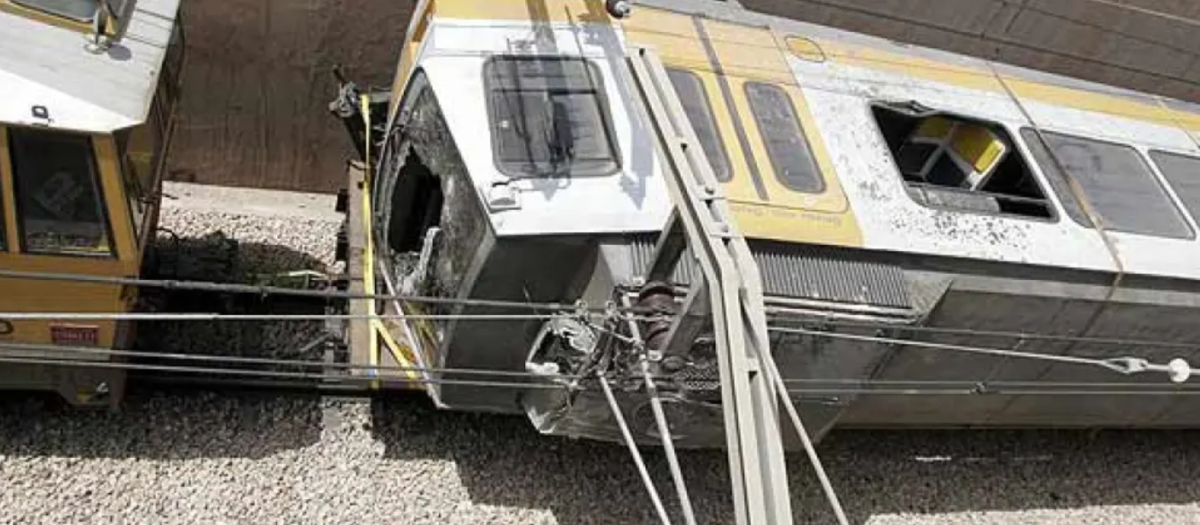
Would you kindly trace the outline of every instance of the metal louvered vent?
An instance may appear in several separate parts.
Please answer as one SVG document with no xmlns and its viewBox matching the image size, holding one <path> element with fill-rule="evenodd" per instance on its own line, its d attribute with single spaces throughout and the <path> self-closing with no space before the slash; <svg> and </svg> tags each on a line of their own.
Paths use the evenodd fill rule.
<svg viewBox="0 0 1200 525">
<path fill-rule="evenodd" d="M 772 296 L 907 309 L 911 307 L 907 284 L 901 269 L 892 265 L 870 260 L 870 253 L 842 248 L 825 246 L 765 243 L 752 242 L 751 247 L 760 270 L 766 295 Z M 633 266 L 638 275 L 645 275 L 653 255 L 655 237 L 638 237 L 631 242 Z M 699 270 L 690 254 L 686 250 L 672 276 L 674 284 L 688 285 L 698 274 Z"/>
</svg>

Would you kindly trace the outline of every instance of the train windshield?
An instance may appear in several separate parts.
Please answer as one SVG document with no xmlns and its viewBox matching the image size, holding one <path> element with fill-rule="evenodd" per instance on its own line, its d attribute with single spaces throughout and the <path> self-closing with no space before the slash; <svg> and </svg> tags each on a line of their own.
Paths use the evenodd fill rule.
<svg viewBox="0 0 1200 525">
<path fill-rule="evenodd" d="M 484 71 L 488 99 L 490 126 L 497 168 L 506 175 L 519 178 L 608 175 L 618 170 L 617 153 L 600 71 L 594 64 L 579 58 L 516 56 L 497 56 L 487 61 Z"/>
<path fill-rule="evenodd" d="M 10 0 L 15 4 L 42 12 L 75 20 L 87 22 L 92 21 L 99 8 L 99 0 Z"/>
<path fill-rule="evenodd" d="M 89 137 L 36 130 L 9 129 L 19 227 L 23 250 L 30 253 L 84 255 L 112 255 L 111 245 L 96 163 Z"/>
</svg>

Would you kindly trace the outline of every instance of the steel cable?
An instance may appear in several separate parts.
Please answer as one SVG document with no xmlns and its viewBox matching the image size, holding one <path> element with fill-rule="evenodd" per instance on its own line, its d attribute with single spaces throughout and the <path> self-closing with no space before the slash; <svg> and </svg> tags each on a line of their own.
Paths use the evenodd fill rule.
<svg viewBox="0 0 1200 525">
<path fill-rule="evenodd" d="M 983 338 L 1010 338 L 1014 339 L 1059 342 L 1072 342 L 1090 344 L 1116 346 L 1133 346 L 1175 348 L 1193 350 L 1200 350 L 1200 344 L 1194 343 L 1116 338 L 1078 336 L 1005 331 L 911 325 L 903 325 L 878 322 L 848 321 L 820 318 L 820 320 L 811 322 L 799 321 L 799 326 L 773 324 L 771 328 L 810 328 L 814 325 L 849 328 L 866 328 L 901 332 L 926 333 L 945 335 L 973 336 Z"/>
<path fill-rule="evenodd" d="M 64 367 L 110 369 L 130 371 L 174 372 L 192 374 L 210 374 L 218 376 L 257 377 L 281 379 L 315 380 L 348 383 L 361 382 L 368 383 L 380 380 L 378 376 L 354 376 L 324 373 L 294 372 L 229 368 L 163 365 L 82 360 L 0 356 L 0 363 L 27 365 L 62 366 Z M 462 386 L 556 390 L 567 389 L 566 385 L 496 381 L 431 378 L 395 378 L 399 382 L 422 384 L 441 384 Z"/>
<path fill-rule="evenodd" d="M 1192 367 L 1182 359 L 1176 359 L 1165 365 L 1151 363 L 1144 359 L 1132 357 L 1096 358 L 1062 355 L 1043 354 L 1014 350 L 922 341 L 898 338 L 840 333 L 798 328 L 788 328 L 776 326 L 768 330 L 783 333 L 789 333 L 856 341 L 903 345 L 910 347 L 961 352 L 1000 357 L 1038 360 L 1059 363 L 1101 367 L 1119 373 L 1127 375 L 1150 371 L 1167 373 L 1173 382 L 1181 383 L 1200 370 Z"/>
<path fill-rule="evenodd" d="M 65 356 L 72 354 L 95 355 L 109 357 L 127 357 L 173 361 L 193 361 L 211 363 L 233 363 L 247 365 L 263 365 L 287 367 L 316 368 L 355 371 L 438 373 L 451 374 L 500 376 L 547 379 L 547 376 L 530 372 L 457 368 L 380 365 L 368 365 L 292 359 L 280 359 L 188 353 L 166 353 L 73 346 L 21 343 L 0 343 L 0 350 L 11 350 L 31 352 L 61 353 Z M 563 374 L 553 376 L 554 379 L 581 379 L 578 375 Z"/>
<path fill-rule="evenodd" d="M 417 295 L 362 293 L 330 290 L 308 290 L 266 285 L 179 280 L 168 280 L 91 275 L 71 273 L 36 272 L 0 269 L 0 278 L 91 283 L 171 290 L 203 291 L 250 295 L 256 295 L 261 297 L 280 296 L 303 297 L 317 299 L 329 299 L 388 300 L 437 305 L 470 306 L 576 312 L 582 310 L 595 313 L 606 313 L 614 310 L 628 312 L 642 310 L 635 307 L 583 307 L 573 304 L 528 302 L 482 299 L 463 299 Z"/>
</svg>

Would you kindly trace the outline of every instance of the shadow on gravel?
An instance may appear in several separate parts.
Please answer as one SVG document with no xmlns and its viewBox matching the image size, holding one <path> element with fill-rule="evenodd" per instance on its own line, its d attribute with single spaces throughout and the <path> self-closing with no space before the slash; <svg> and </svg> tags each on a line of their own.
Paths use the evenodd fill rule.
<svg viewBox="0 0 1200 525">
<path fill-rule="evenodd" d="M 54 397 L 6 393 L 0 397 L 0 457 L 29 457 L 36 456 L 126 459 L 262 458 L 282 451 L 310 446 L 321 438 L 321 407 L 318 399 L 292 396 L 281 402 L 278 395 L 256 393 L 208 393 L 200 391 L 166 392 L 157 387 L 155 391 L 132 390 L 119 413 L 73 409 L 65 406 Z"/>
<path fill-rule="evenodd" d="M 1192 482 L 1193 473 L 1200 471 L 1200 450 L 1194 446 L 1200 432 L 1170 431 L 1107 431 L 1096 433 L 1076 431 L 842 431 L 829 436 L 820 449 L 824 463 L 854 524 L 885 515 L 1072 508 L 1088 506 L 1134 504 L 1176 504 L 1200 502 L 1200 486 Z M 440 412 L 416 397 L 402 396 L 376 401 L 374 431 L 390 458 L 403 459 L 435 458 L 454 461 L 474 504 L 551 510 L 560 524 L 652 523 L 657 521 L 628 452 L 620 445 L 544 437 L 534 431 L 523 417 Z M 732 520 L 724 451 L 684 451 L 679 455 L 699 522 L 723 524 Z M 794 507 L 798 523 L 833 523 L 832 516 L 806 460 L 801 456 L 788 457 Z M 655 449 L 644 450 L 649 470 L 675 516 L 678 508 L 663 455 Z"/>
<path fill-rule="evenodd" d="M 278 274 L 299 270 L 326 271 L 324 263 L 315 257 L 285 246 L 260 243 L 233 242 L 221 233 L 213 233 L 200 237 L 177 237 L 167 234 L 159 234 L 159 247 L 151 267 L 149 278 L 226 283 L 288 285 Z M 195 354 L 316 360 L 322 359 L 323 347 L 309 345 L 324 333 L 324 323 L 317 321 L 160 321 L 138 325 L 138 348 L 142 350 Z M 149 307 L 155 311 L 167 313 L 308 314 L 323 314 L 325 304 L 312 299 L 281 296 L 261 297 L 244 294 L 215 293 L 206 291 L 174 290 L 167 293 L 149 295 Z M 183 365 L 183 360 L 161 364 Z"/>
</svg>

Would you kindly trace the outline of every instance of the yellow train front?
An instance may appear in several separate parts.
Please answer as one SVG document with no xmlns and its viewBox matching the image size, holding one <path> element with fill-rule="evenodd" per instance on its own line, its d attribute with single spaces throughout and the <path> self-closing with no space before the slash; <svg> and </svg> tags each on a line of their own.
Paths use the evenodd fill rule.
<svg viewBox="0 0 1200 525">
<path fill-rule="evenodd" d="M 693 324 L 686 348 L 656 348 L 669 325 L 566 313 L 552 318 L 480 319 L 478 315 L 530 313 L 487 301 L 650 308 L 675 313 L 697 271 L 686 256 L 668 283 L 644 283 L 655 240 L 671 209 L 653 136 L 640 114 L 624 56 L 629 45 L 655 47 L 761 268 L 775 359 L 815 435 L 837 426 L 1194 426 L 1200 423 L 1200 405 L 1160 374 L 1120 375 L 1110 368 L 985 352 L 1017 348 L 1035 355 L 1106 359 L 1134 354 L 1155 363 L 1197 356 L 1184 344 L 1200 338 L 1194 319 L 1200 299 L 1196 213 L 1200 213 L 1200 111 L 1185 103 L 747 12 L 724 3 L 683 0 L 639 1 L 629 17 L 614 18 L 599 0 L 421 1 L 406 36 L 392 90 L 360 101 L 374 120 L 355 128 L 368 162 L 351 170 L 346 255 L 355 291 L 447 299 L 451 302 L 353 301 L 355 313 L 392 317 L 356 323 L 350 334 L 352 353 L 379 385 L 424 388 L 443 408 L 525 413 L 543 433 L 619 439 L 609 406 L 588 378 L 602 372 L 617 384 L 619 402 L 641 440 L 655 438 L 638 363 L 649 357 L 679 445 L 708 446 L 723 443 L 718 373 L 705 323 Z"/>
<path fill-rule="evenodd" d="M 131 286 L 92 282 L 87 279 L 138 278 L 155 233 L 164 161 L 169 147 L 183 50 L 177 21 L 178 0 L 145 0 L 121 3 L 116 11 L 101 7 L 102 2 L 52 2 L 31 0 L 0 3 L 0 132 L 0 312 L 29 314 L 34 318 L 0 319 L 0 387 L 56 391 L 72 404 L 105 405 L 119 400 L 126 374 L 105 349 L 132 349 L 136 327 L 128 320 L 80 320 L 35 318 L 48 313 L 118 314 L 133 311 L 139 295 Z"/>
</svg>

